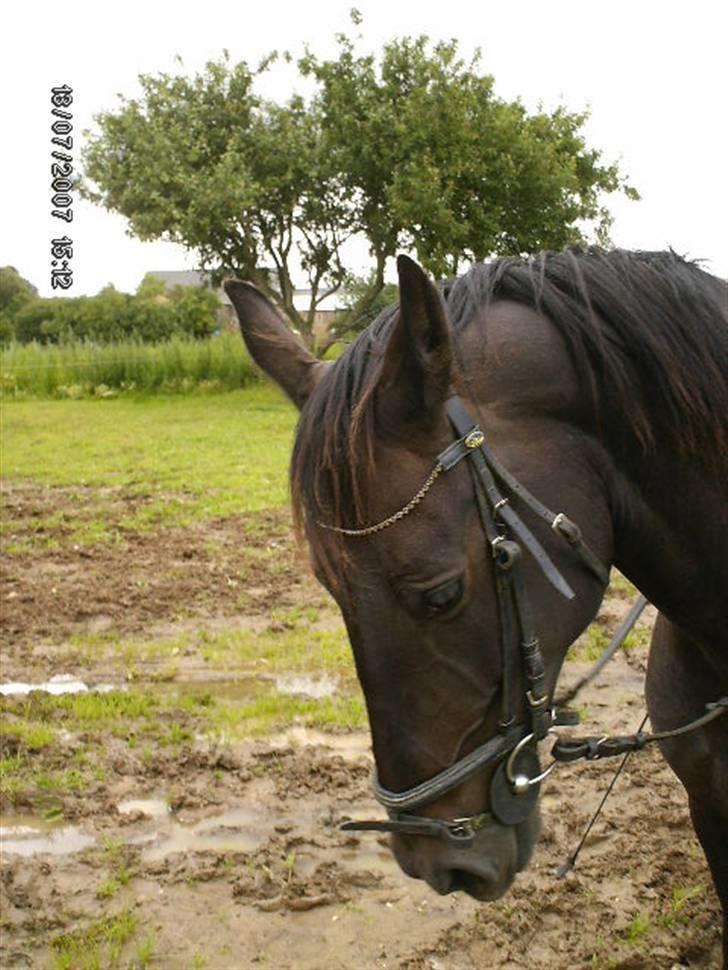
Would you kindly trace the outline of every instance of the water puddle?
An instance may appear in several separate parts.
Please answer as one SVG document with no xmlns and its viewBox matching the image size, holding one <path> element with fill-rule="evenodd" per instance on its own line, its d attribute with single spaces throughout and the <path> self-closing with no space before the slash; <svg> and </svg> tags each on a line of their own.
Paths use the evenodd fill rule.
<svg viewBox="0 0 728 970">
<path fill-rule="evenodd" d="M 297 695 L 317 699 L 334 696 L 338 685 L 334 679 L 326 675 L 317 678 L 304 674 L 284 675 L 275 677 L 274 683 L 277 691 L 282 694 L 289 695 Z"/>
<path fill-rule="evenodd" d="M 154 834 L 150 845 L 142 851 L 142 858 L 149 862 L 159 861 L 174 853 L 207 850 L 241 852 L 253 852 L 263 844 L 273 831 L 270 815 L 264 823 L 260 812 L 248 807 L 239 807 L 192 825 L 187 825 L 173 820 L 165 830 Z"/>
<path fill-rule="evenodd" d="M 363 758 L 371 758 L 371 740 L 369 734 L 361 732 L 350 734 L 334 735 L 318 730 L 296 725 L 269 739 L 271 747 L 283 748 L 291 746 L 298 747 L 314 746 L 328 748 L 347 760 L 358 761 Z"/>
<path fill-rule="evenodd" d="M 158 797 L 128 799 L 121 802 L 117 805 L 118 811 L 123 814 L 130 813 L 140 813 L 153 818 L 159 818 L 167 816 L 170 812 L 170 808 L 168 803 L 165 799 Z"/>
<path fill-rule="evenodd" d="M 47 822 L 32 816 L 2 816 L 0 820 L 0 855 L 17 855 L 28 857 L 43 853 L 55 855 L 64 855 L 74 853 L 90 847 L 96 844 L 95 837 L 83 831 L 76 826 Z"/>
<path fill-rule="evenodd" d="M 242 852 L 253 852 L 272 835 L 274 819 L 268 812 L 248 806 L 240 806 L 195 823 L 185 824 L 172 816 L 167 802 L 161 798 L 127 798 L 116 806 L 121 813 L 141 812 L 158 823 L 159 827 L 155 831 L 139 834 L 128 839 L 129 843 L 143 846 L 142 857 L 147 861 L 158 861 L 173 853 L 208 850 Z M 17 855 L 28 857 L 39 854 L 68 855 L 96 845 L 97 838 L 75 826 L 46 821 L 33 816 L 0 816 L 0 854 Z"/>
<path fill-rule="evenodd" d="M 373 847 L 363 843 L 359 849 L 343 850 L 340 857 L 343 863 L 347 863 L 353 868 L 364 868 L 370 871 L 386 874 L 398 874 L 399 867 L 391 851 L 379 846 Z"/>
<path fill-rule="evenodd" d="M 209 696 L 218 701 L 246 701 L 260 695 L 261 691 L 271 682 L 271 676 L 255 674 L 231 677 L 229 673 L 219 677 L 211 676 L 189 679 L 183 675 L 167 682 L 158 682 L 141 678 L 136 682 L 139 687 L 150 689 L 157 693 L 168 695 L 176 695 L 183 691 L 185 695 L 200 698 Z"/>
<path fill-rule="evenodd" d="M 311 877 L 317 868 L 328 861 L 335 861 L 339 866 L 352 871 L 365 871 L 382 875 L 397 876 L 399 868 L 391 852 L 380 845 L 371 845 L 362 843 L 358 848 L 329 850 L 318 847 L 313 848 L 305 847 L 295 849 L 291 855 L 292 868 L 296 875 L 304 879 Z"/>
<path fill-rule="evenodd" d="M 91 691 L 101 693 L 122 689 L 115 685 L 109 684 L 101 684 L 90 687 L 84 682 L 69 674 L 59 674 L 52 677 L 47 681 L 38 683 L 13 682 L 0 684 L 0 695 L 8 696 L 15 695 L 26 695 L 33 691 L 43 691 L 53 695 L 57 695 L 83 693 Z"/>
<path fill-rule="evenodd" d="M 207 671 L 204 678 L 187 680 L 184 676 L 165 683 L 148 682 L 157 691 L 174 693 L 183 687 L 186 692 L 201 695 L 210 694 L 218 700 L 237 701 L 246 701 L 260 694 L 261 690 L 269 690 L 272 685 L 281 695 L 298 695 L 316 699 L 320 699 L 334 696 L 338 688 L 338 682 L 332 677 L 325 675 L 315 677 L 307 674 L 292 673 L 276 675 L 264 673 L 230 675 L 222 673 L 219 677 L 211 677 Z M 143 678 L 137 683 L 142 684 L 146 683 Z"/>
</svg>

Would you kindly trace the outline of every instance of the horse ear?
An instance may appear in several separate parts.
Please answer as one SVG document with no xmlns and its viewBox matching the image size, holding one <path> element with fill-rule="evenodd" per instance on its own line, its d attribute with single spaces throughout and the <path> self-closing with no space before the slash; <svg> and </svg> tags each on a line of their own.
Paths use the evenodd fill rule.
<svg viewBox="0 0 728 970">
<path fill-rule="evenodd" d="M 290 329 L 272 303 L 252 284 L 236 280 L 226 280 L 223 286 L 235 309 L 244 340 L 254 360 L 288 395 L 300 410 L 304 405 L 328 365 L 321 362 L 305 348 Z"/>
<path fill-rule="evenodd" d="M 448 396 L 451 382 L 452 354 L 449 322 L 440 292 L 416 262 L 401 254 L 397 259 L 400 304 L 399 317 L 387 344 L 379 386 L 381 400 L 385 410 L 395 409 L 399 420 L 429 420 Z"/>
</svg>

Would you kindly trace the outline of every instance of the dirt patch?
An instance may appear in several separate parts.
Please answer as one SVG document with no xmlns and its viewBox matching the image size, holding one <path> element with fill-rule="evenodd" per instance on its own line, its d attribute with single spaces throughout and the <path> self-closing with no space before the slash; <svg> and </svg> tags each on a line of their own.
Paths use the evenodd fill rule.
<svg viewBox="0 0 728 970">
<path fill-rule="evenodd" d="M 63 661 L 68 657 L 67 640 L 77 634 L 142 634 L 147 637 L 170 635 L 183 626 L 226 618 L 261 616 L 300 603 L 321 601 L 321 594 L 292 538 L 288 512 L 265 512 L 144 533 L 117 525 L 146 499 L 123 489 L 113 490 L 115 515 L 114 540 L 85 545 L 69 542 L 63 513 L 76 516 L 79 504 L 93 501 L 75 489 L 45 489 L 18 485 L 3 488 L 5 543 L 30 550 L 7 557 L 0 578 L 0 601 L 3 610 L 2 663 L 6 678 L 14 677 L 16 666 L 26 675 L 30 652 L 38 668 L 52 673 L 58 666 L 59 644 Z M 42 535 L 58 540 L 57 546 L 45 547 L 25 540 L 37 539 L 39 531 L 32 523 L 52 520 L 57 524 L 41 526 Z"/>
<path fill-rule="evenodd" d="M 543 832 L 534 860 L 502 901 L 480 905 L 462 894 L 442 897 L 400 873 L 382 835 L 342 833 L 337 826 L 344 817 L 380 814 L 369 791 L 371 764 L 365 736 L 330 738 L 298 729 L 264 741 L 216 745 L 192 736 L 182 744 L 141 748 L 132 736 L 110 730 L 100 738 L 109 771 L 81 793 L 63 797 L 63 818 L 38 819 L 36 791 L 2 819 L 4 843 L 0 868 L 0 965 L 10 968 L 59 966 L 61 941 L 90 926 L 100 930 L 122 915 L 137 929 L 112 963 L 109 948 L 102 950 L 99 966 L 143 967 L 142 945 L 154 953 L 146 964 L 170 970 L 194 967 L 314 970 L 373 968 L 408 970 L 525 970 L 714 968 L 720 966 L 718 906 L 701 851 L 691 830 L 684 791 L 654 749 L 631 758 L 575 869 L 562 881 L 554 873 L 571 852 L 612 774 L 608 764 L 562 766 L 545 783 L 542 794 Z M 68 637 L 104 626 L 132 633 L 183 623 L 230 621 L 251 625 L 281 601 L 294 604 L 321 598 L 294 548 L 285 514 L 274 514 L 122 537 L 120 542 L 75 549 L 67 545 L 10 556 L 3 577 L 6 679 L 34 670 L 45 678 L 57 668 L 53 649 L 66 650 Z M 588 716 L 583 733 L 634 731 L 640 721 L 645 650 L 639 644 L 582 697 Z M 34 756 L 42 767 L 58 772 L 72 763 L 78 739 L 64 734 Z M 606 604 L 601 618 L 610 630 L 622 619 L 628 595 L 615 595 Z M 575 681 L 589 664 L 581 660 L 567 662 L 564 678 Z M 2 756 L 12 761 L 22 741 L 8 734 Z M 22 703 L 5 705 L 10 724 L 23 719 Z M 50 840 L 24 855 L 18 846 L 34 837 Z M 70 493 L 53 489 L 52 503 L 72 502 Z M 27 494 L 16 518 L 27 522 Z"/>
<path fill-rule="evenodd" d="M 252 968 L 260 965 L 284 968 L 377 967 L 423 970 L 487 967 L 506 968 L 627 967 L 631 968 L 718 967 L 718 910 L 702 859 L 688 825 L 684 795 L 655 752 L 631 762 L 575 870 L 563 881 L 554 874 L 572 848 L 605 784 L 608 770 L 600 766 L 566 768 L 544 789 L 544 830 L 534 862 L 500 903 L 481 905 L 463 896 L 438 897 L 420 883 L 407 879 L 396 867 L 382 837 L 341 833 L 337 822 L 355 812 L 377 812 L 368 790 L 369 758 L 345 759 L 327 747 L 272 749 L 260 745 L 241 747 L 228 757 L 229 782 L 223 789 L 214 778 L 220 763 L 199 753 L 174 766 L 184 772 L 186 799 L 171 803 L 163 819 L 140 811 L 120 814 L 114 798 L 101 799 L 83 826 L 97 840 L 94 847 L 63 855 L 40 853 L 24 858 L 4 852 L 0 883 L 4 929 L 0 952 L 4 966 L 46 966 L 51 940 L 111 913 L 131 908 L 153 934 L 158 954 L 155 966 L 186 968 L 204 956 L 209 967 Z M 141 793 L 166 782 L 166 775 L 146 776 L 140 773 L 126 777 L 127 792 Z M 174 850 L 178 830 L 191 834 L 184 850 Z M 236 838 L 248 845 L 245 851 L 235 848 Z M 333 779 L 333 791 L 321 783 Z"/>
</svg>

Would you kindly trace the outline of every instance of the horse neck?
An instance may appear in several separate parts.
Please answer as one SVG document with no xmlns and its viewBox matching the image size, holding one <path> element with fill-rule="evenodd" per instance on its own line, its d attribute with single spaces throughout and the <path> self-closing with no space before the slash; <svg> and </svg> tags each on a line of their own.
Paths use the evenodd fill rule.
<svg viewBox="0 0 728 970">
<path fill-rule="evenodd" d="M 725 592 L 728 582 L 728 559 L 725 553 L 725 537 L 728 520 L 725 499 L 725 477 L 702 470 L 697 462 L 685 457 L 659 453 L 647 455 L 636 445 L 626 445 L 623 436 L 618 445 L 608 442 L 607 473 L 614 531 L 615 565 L 638 586 L 668 619 L 691 632 L 707 645 L 721 644 L 728 619 Z"/>
</svg>

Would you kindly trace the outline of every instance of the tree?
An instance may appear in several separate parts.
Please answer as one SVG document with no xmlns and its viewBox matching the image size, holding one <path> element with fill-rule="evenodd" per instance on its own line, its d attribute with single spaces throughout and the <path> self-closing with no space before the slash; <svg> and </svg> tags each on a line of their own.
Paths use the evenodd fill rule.
<svg viewBox="0 0 728 970">
<path fill-rule="evenodd" d="M 375 298 L 368 301 L 366 308 L 358 313 L 356 309 L 364 303 L 364 298 L 373 287 L 375 279 L 375 274 L 373 270 L 366 276 L 351 276 L 346 283 L 343 302 L 345 311 L 352 314 L 353 320 L 347 327 L 352 331 L 358 331 L 364 329 L 386 308 L 397 301 L 399 293 L 397 285 L 393 283 L 385 283 Z"/>
<path fill-rule="evenodd" d="M 216 280 L 229 273 L 252 281 L 276 301 L 310 347 L 314 346 L 313 317 L 322 300 L 351 282 L 344 255 L 346 241 L 357 236 L 367 241 L 374 265 L 369 283 L 318 347 L 319 352 L 368 313 L 384 287 L 386 262 L 401 249 L 414 250 L 422 263 L 436 275 L 456 273 L 463 262 L 496 254 L 516 254 L 583 241 L 585 221 L 594 223 L 597 238 L 604 238 L 610 221 L 601 196 L 620 190 L 636 197 L 613 164 L 602 165 L 599 152 L 588 147 L 581 132 L 587 115 L 565 111 L 528 113 L 520 102 L 506 102 L 493 95 L 493 77 L 480 74 L 478 56 L 466 63 L 458 57 L 456 41 L 432 45 L 426 37 L 400 39 L 385 45 L 381 58 L 359 53 L 350 37 L 338 35 L 338 57 L 321 61 L 308 49 L 298 63 L 299 72 L 317 86 L 309 101 L 297 95 L 283 105 L 262 99 L 254 91 L 255 80 L 276 60 L 273 54 L 254 72 L 244 63 L 231 65 L 226 55 L 196 76 L 143 75 L 141 99 L 122 100 L 118 111 L 101 114 L 84 154 L 87 196 L 128 218 L 131 230 L 142 239 L 167 238 L 193 249 Z M 300 313 L 292 303 L 297 263 L 312 291 L 308 310 Z"/>
<path fill-rule="evenodd" d="M 257 98 L 252 91 L 254 75 L 244 63 L 232 67 L 225 57 L 195 77 L 141 76 L 142 100 L 122 100 L 121 110 L 98 116 L 99 134 L 90 140 L 85 152 L 86 173 L 98 188 L 86 183 L 83 189 L 88 197 L 128 217 L 131 230 L 141 239 L 169 238 L 199 252 L 201 263 L 215 281 L 230 273 L 244 276 L 280 302 L 291 323 L 310 340 L 315 308 L 346 279 L 339 255 L 347 212 L 339 191 L 328 185 L 326 168 L 321 162 L 320 124 L 301 98 L 295 96 L 283 106 Z M 293 303 L 292 255 L 296 254 L 311 286 L 311 305 L 306 315 L 300 314 Z"/>
<path fill-rule="evenodd" d="M 34 341 L 45 343 L 49 341 L 48 331 L 53 329 L 54 316 L 60 299 L 34 298 L 24 303 L 13 315 L 13 335 L 16 340 L 24 343 Z"/>
<path fill-rule="evenodd" d="M 10 266 L 0 267 L 0 312 L 11 311 L 38 295 L 36 287 L 22 277 L 14 267 Z"/>
<path fill-rule="evenodd" d="M 10 266 L 0 267 L 0 343 L 8 343 L 15 335 L 15 317 L 18 311 L 27 303 L 37 297 L 37 289 L 27 280 L 22 277 L 14 267 Z"/>
<path fill-rule="evenodd" d="M 380 64 L 371 56 L 358 56 L 351 40 L 341 35 L 337 60 L 320 61 L 310 52 L 301 60 L 302 71 L 315 77 L 321 89 L 314 102 L 321 116 L 327 157 L 341 174 L 343 187 L 357 207 L 354 225 L 368 237 L 376 265 L 374 285 L 379 285 L 384 261 L 402 246 L 414 250 L 422 263 L 437 276 L 455 274 L 462 263 L 496 255 L 522 254 L 585 241 L 577 222 L 595 220 L 597 237 L 604 241 L 610 224 L 609 212 L 601 204 L 601 194 L 624 190 L 631 198 L 637 195 L 620 176 L 616 165 L 600 165 L 600 152 L 587 147 L 581 132 L 588 115 L 559 108 L 550 115 L 542 111 L 529 115 L 521 103 L 499 100 L 493 93 L 493 77 L 479 74 L 479 53 L 468 63 L 457 57 L 457 41 L 436 44 L 431 50 L 427 37 L 407 38 L 385 45 Z"/>
</svg>

